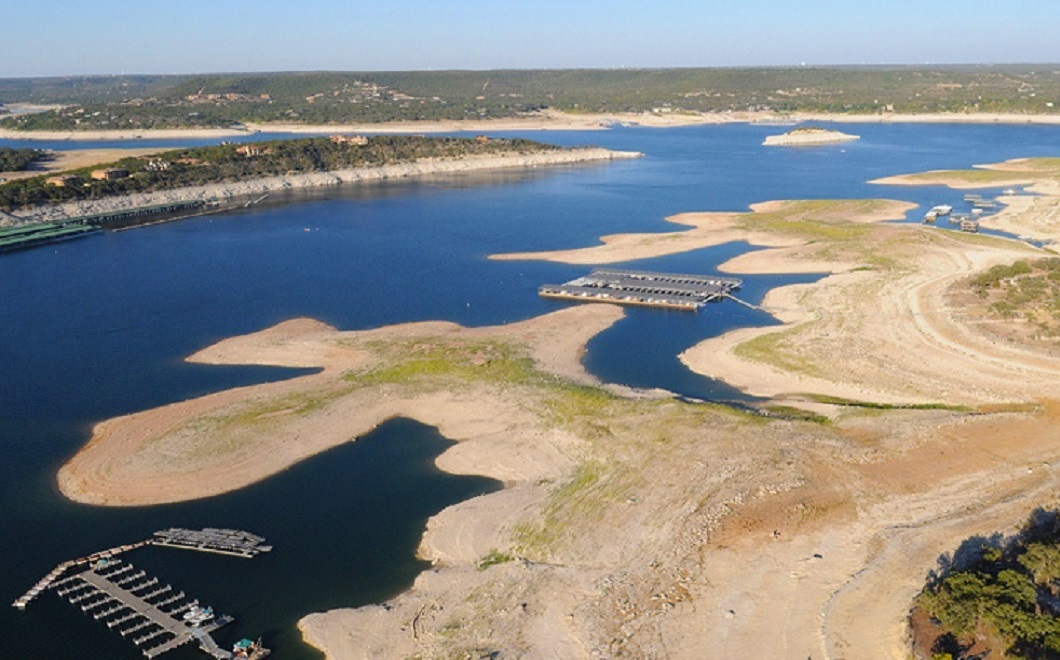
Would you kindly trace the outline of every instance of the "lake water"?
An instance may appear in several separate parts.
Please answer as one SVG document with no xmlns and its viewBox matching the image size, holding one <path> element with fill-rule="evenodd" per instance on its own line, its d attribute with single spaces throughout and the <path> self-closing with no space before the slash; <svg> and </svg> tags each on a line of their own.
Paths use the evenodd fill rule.
<svg viewBox="0 0 1060 660">
<path fill-rule="evenodd" d="M 426 518 L 449 504 L 498 487 L 492 480 L 439 474 L 431 460 L 448 445 L 433 430 L 405 419 L 392 422 L 368 438 L 332 450 L 239 493 L 173 506 L 111 509 L 70 504 L 56 492 L 55 470 L 88 439 L 92 424 L 107 418 L 239 385 L 296 375 L 294 370 L 186 365 L 183 357 L 226 336 L 256 331 L 291 317 L 310 316 L 344 329 L 365 329 L 406 321 L 444 319 L 475 326 L 514 322 L 565 306 L 536 296 L 539 284 L 563 282 L 588 270 L 559 264 L 487 261 L 493 252 L 570 248 L 594 243 L 604 233 L 674 230 L 663 218 L 676 212 L 745 209 L 751 203 L 774 199 L 890 197 L 928 206 L 945 203 L 964 209 L 961 192 L 938 187 L 883 187 L 865 183 L 874 177 L 1058 153 L 1058 128 L 1041 126 L 865 125 L 840 127 L 863 138 L 840 146 L 793 149 L 760 147 L 763 138 L 786 128 L 729 125 L 670 129 L 506 133 L 563 144 L 589 144 L 644 152 L 645 158 L 598 165 L 385 183 L 297 195 L 299 201 L 115 233 L 0 256 L 0 527 L 7 538 L 0 548 L 0 658 L 137 658 L 133 645 L 49 593 L 21 612 L 6 606 L 60 561 L 146 537 L 165 526 L 232 526 L 265 535 L 277 550 L 254 561 L 160 549 L 139 550 L 128 559 L 238 620 L 218 638 L 262 635 L 282 659 L 318 657 L 300 642 L 293 623 L 306 612 L 384 600 L 405 589 L 423 566 L 413 555 Z M 589 344 L 585 365 L 605 380 L 717 400 L 747 401 L 738 391 L 684 370 L 675 355 L 697 341 L 734 327 L 774 322 L 762 313 L 726 301 L 694 314 L 637 308 Z M 708 273 L 749 246 L 734 244 L 620 266 L 678 272 Z M 748 277 L 740 297 L 757 303 L 769 288 L 814 277 Z M 31 146 L 84 149 L 106 144 L 66 142 Z M 189 648 L 165 657 L 201 657 Z M 919 208 L 907 220 L 917 222 L 927 208 Z"/>
</svg>

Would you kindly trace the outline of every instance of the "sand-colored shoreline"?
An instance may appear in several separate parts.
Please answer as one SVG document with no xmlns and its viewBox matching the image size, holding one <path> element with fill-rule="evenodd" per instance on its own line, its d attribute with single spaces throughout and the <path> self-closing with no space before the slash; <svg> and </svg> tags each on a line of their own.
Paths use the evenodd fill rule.
<svg viewBox="0 0 1060 660">
<path fill-rule="evenodd" d="M 296 133 L 301 134 L 364 133 L 369 134 L 416 133 L 482 132 L 487 131 L 604 130 L 616 125 L 632 125 L 652 127 L 666 127 L 722 123 L 747 120 L 734 118 L 744 115 L 710 114 L 667 114 L 649 113 L 573 114 L 554 111 L 546 111 L 522 117 L 475 120 L 453 120 L 339 124 L 271 123 L 248 123 L 239 128 L 154 129 L 134 130 L 37 131 L 0 129 L 0 139 L 33 140 L 67 140 L 74 141 L 107 140 L 230 138 L 257 134 L 266 137 L 272 134 Z"/>
<path fill-rule="evenodd" d="M 249 364 L 320 369 L 318 373 L 288 380 L 230 390 L 102 422 L 94 428 L 91 440 L 58 473 L 59 489 L 69 498 L 81 502 L 113 506 L 134 506 L 184 501 L 229 492 L 261 480 L 305 458 L 363 434 L 389 418 L 405 415 L 439 427 L 446 436 L 458 440 L 499 432 L 511 423 L 511 408 L 500 393 L 477 389 L 463 394 L 443 391 L 402 393 L 385 388 L 349 388 L 342 376 L 376 365 L 370 347 L 373 343 L 442 336 L 466 341 L 487 340 L 501 335 L 530 343 L 533 359 L 549 372 L 575 382 L 594 383 L 577 360 L 587 339 L 614 323 L 623 313 L 615 307 L 603 306 L 591 308 L 574 308 L 500 328 L 464 328 L 444 321 L 406 324 L 368 331 L 343 332 L 309 319 L 292 320 L 254 334 L 224 340 L 189 357 L 187 361 L 208 364 Z M 328 415 L 307 415 L 299 412 L 308 399 L 328 408 Z M 487 475 L 503 479 L 514 478 L 493 464 L 478 466 Z M 262 428 L 248 434 L 238 420 L 254 419 Z M 213 448 L 211 443 L 225 443 L 222 449 Z"/>
<path fill-rule="evenodd" d="M 239 129 L 202 128 L 194 129 L 93 130 L 77 131 L 22 131 L 0 128 L 0 139 L 93 141 L 108 140 L 229 138 L 258 133 L 265 135 L 276 133 L 434 133 L 451 132 L 573 130 L 602 130 L 618 125 L 625 125 L 663 128 L 707 124 L 772 122 L 776 121 L 854 123 L 918 123 L 999 124 L 1060 124 L 1060 115 L 1046 114 L 982 113 L 896 114 L 892 113 L 854 115 L 819 113 L 778 114 L 761 112 L 684 113 L 638 113 L 576 114 L 551 111 L 525 117 L 479 120 L 335 124 L 319 125 L 288 123 L 250 123 Z"/>
<path fill-rule="evenodd" d="M 1026 238 L 1051 244 L 1060 240 L 1060 162 L 1047 158 L 1020 158 L 998 163 L 978 165 L 972 170 L 945 170 L 885 177 L 869 182 L 874 184 L 907 186 L 928 185 L 941 185 L 960 190 L 992 189 L 1005 188 L 1008 192 L 995 197 L 995 201 L 1004 206 L 1004 212 L 981 218 L 982 226 L 1003 231 Z"/>
<path fill-rule="evenodd" d="M 667 217 L 668 222 L 691 228 L 672 232 L 603 235 L 598 246 L 549 251 L 493 254 L 488 257 L 494 260 L 543 260 L 569 264 L 590 265 L 607 264 L 665 256 L 740 241 L 759 247 L 782 248 L 799 246 L 806 242 L 805 237 L 770 231 L 769 222 L 779 215 L 786 219 L 798 219 L 812 214 L 820 216 L 842 216 L 853 223 L 873 223 L 899 219 L 915 205 L 893 200 L 811 200 L 791 201 L 778 200 L 752 204 L 749 212 L 689 212 Z M 828 272 L 841 267 L 823 259 L 805 259 L 798 263 L 786 262 L 782 268 L 795 270 L 776 270 L 767 272 Z"/>
<path fill-rule="evenodd" d="M 767 249 L 747 253 L 722 264 L 718 269 L 736 274 L 803 273 L 829 274 L 816 284 L 785 287 L 768 292 L 762 306 L 784 323 L 784 327 L 744 328 L 704 341 L 679 356 L 691 370 L 721 380 L 759 397 L 804 399 L 807 394 L 898 404 L 950 403 L 975 405 L 1060 395 L 1060 363 L 1018 346 L 994 345 L 994 338 L 969 330 L 960 309 L 950 308 L 944 293 L 953 283 L 991 265 L 1047 254 L 1025 244 L 991 239 L 970 239 L 960 234 L 914 225 L 884 225 L 880 222 L 900 218 L 912 205 L 878 200 L 872 208 L 857 209 L 858 202 L 828 201 L 776 202 L 754 205 L 751 213 L 680 214 L 667 219 L 693 228 L 679 232 L 605 236 L 600 246 L 545 252 L 492 255 L 496 259 L 540 259 L 576 264 L 607 264 L 671 254 L 741 240 Z M 858 304 L 873 299 L 872 307 Z"/>
<path fill-rule="evenodd" d="M 507 489 L 451 507 L 431 520 L 419 554 L 435 563 L 408 591 L 382 605 L 307 615 L 299 624 L 305 638 L 332 658 L 451 657 L 492 652 L 521 657 L 909 657 L 906 618 L 911 600 L 938 557 L 969 535 L 1011 530 L 1034 506 L 1055 505 L 1060 471 L 1060 358 L 982 334 L 947 300 L 949 286 L 991 265 L 1045 254 L 1018 242 L 887 221 L 911 208 L 897 201 L 806 200 L 760 204 L 747 213 L 685 214 L 671 219 L 689 230 L 605 238 L 601 245 L 576 250 L 497 256 L 594 264 L 668 254 L 739 239 L 770 247 L 730 260 L 723 269 L 740 273 L 825 272 L 822 281 L 773 290 L 764 305 L 788 325 L 734 332 L 701 344 L 681 357 L 731 382 L 831 416 L 831 425 L 764 419 L 666 398 L 598 397 L 593 389 L 563 389 L 563 383 L 593 384 L 577 360 L 587 340 L 623 315 L 612 305 L 579 305 L 511 326 L 468 329 L 449 323 L 411 324 L 348 334 L 304 319 L 205 348 L 192 359 L 213 363 L 312 366 L 323 371 L 298 379 L 222 393 L 101 423 L 89 444 L 65 468 L 59 484 L 80 499 L 121 505 L 158 497 L 142 485 L 146 473 L 187 497 L 203 496 L 231 475 L 202 469 L 220 446 L 240 469 L 260 474 L 342 441 L 388 415 L 403 414 L 434 424 L 459 443 L 438 459 L 443 469 L 504 479 Z M 525 345 L 537 367 L 556 380 L 502 381 L 473 377 L 463 386 L 426 387 L 414 379 L 372 381 L 369 375 L 387 345 L 410 361 L 441 346 L 466 346 L 464 370 L 486 369 L 500 358 L 492 341 Z M 977 414 L 951 410 L 865 410 L 806 402 L 805 391 L 871 401 L 965 403 Z M 747 356 L 745 331 L 781 337 Z M 475 564 L 493 550 L 509 552 L 513 559 L 480 571 Z M 364 374 L 369 388 L 341 393 L 348 373 Z M 1022 222 L 1050 207 L 1027 207 Z M 244 453 L 240 438 L 258 443 Z"/>
<path fill-rule="evenodd" d="M 8 172 L 0 171 L 0 180 L 14 180 L 26 178 L 113 162 L 122 158 L 133 157 L 141 157 L 155 154 L 165 150 L 157 148 L 129 148 L 79 149 L 50 152 L 49 157 L 32 169 L 14 172 Z"/>
</svg>

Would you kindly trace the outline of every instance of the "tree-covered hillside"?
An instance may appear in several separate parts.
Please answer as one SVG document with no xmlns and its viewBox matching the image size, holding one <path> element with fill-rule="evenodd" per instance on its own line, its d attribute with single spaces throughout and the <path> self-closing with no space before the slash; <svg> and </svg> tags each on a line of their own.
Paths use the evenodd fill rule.
<svg viewBox="0 0 1060 660">
<path fill-rule="evenodd" d="M 123 76 L 0 80 L 0 102 L 47 102 L 67 105 L 62 110 L 2 119 L 0 126 L 25 130 L 124 129 L 231 125 L 246 122 L 275 122 L 334 123 L 510 117 L 546 108 L 574 112 L 727 112 L 740 111 L 862 113 L 1004 112 L 1054 113 L 1060 103 L 1060 67 L 1005 66 L 925 67 L 809 67 L 787 68 L 455 71 L 423 72 L 332 72 L 174 76 Z"/>
<path fill-rule="evenodd" d="M 109 164 L 69 171 L 62 174 L 75 178 L 56 186 L 58 174 L 53 174 L 17 180 L 0 185 L 0 210 L 9 211 L 46 203 L 55 203 L 246 179 L 283 174 L 379 166 L 431 158 L 444 158 L 509 153 L 530 153 L 556 150 L 560 147 L 519 139 L 477 139 L 405 136 L 376 136 L 363 141 L 320 138 L 259 142 L 246 145 L 229 144 L 173 150 L 149 157 L 129 157 Z M 92 178 L 92 172 L 109 168 L 123 171 L 120 179 Z"/>
</svg>

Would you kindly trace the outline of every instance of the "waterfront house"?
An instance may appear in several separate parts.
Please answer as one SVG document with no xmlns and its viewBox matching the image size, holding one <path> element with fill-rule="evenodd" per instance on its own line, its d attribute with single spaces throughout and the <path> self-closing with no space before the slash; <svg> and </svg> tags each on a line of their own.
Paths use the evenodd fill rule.
<svg viewBox="0 0 1060 660">
<path fill-rule="evenodd" d="M 345 144 L 357 146 L 362 146 L 367 144 L 368 140 L 365 136 L 359 135 L 332 135 L 329 139 L 336 144 Z"/>
<path fill-rule="evenodd" d="M 91 171 L 91 178 L 95 180 L 115 180 L 125 178 L 129 176 L 129 171 L 121 168 L 106 168 Z"/>
<path fill-rule="evenodd" d="M 236 153 L 249 157 L 255 157 L 271 153 L 271 149 L 267 147 L 263 147 L 259 145 L 249 144 L 247 145 L 242 145 L 236 149 Z"/>
</svg>

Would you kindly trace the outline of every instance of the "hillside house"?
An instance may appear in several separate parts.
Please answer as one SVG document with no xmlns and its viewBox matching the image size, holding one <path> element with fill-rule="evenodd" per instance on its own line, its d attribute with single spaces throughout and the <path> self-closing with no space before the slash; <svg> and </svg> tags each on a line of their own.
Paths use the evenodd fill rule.
<svg viewBox="0 0 1060 660">
<path fill-rule="evenodd" d="M 59 175 L 46 178 L 46 185 L 61 187 L 73 187 L 81 184 L 81 180 L 80 177 L 73 175 Z"/>
<path fill-rule="evenodd" d="M 357 146 L 362 146 L 368 144 L 368 139 L 364 136 L 354 134 L 356 135 L 332 135 L 329 139 L 336 144 L 345 144 Z"/>
<path fill-rule="evenodd" d="M 95 180 L 115 180 L 125 178 L 129 176 L 129 171 L 121 168 L 104 168 L 91 171 L 91 178 Z"/>
</svg>

